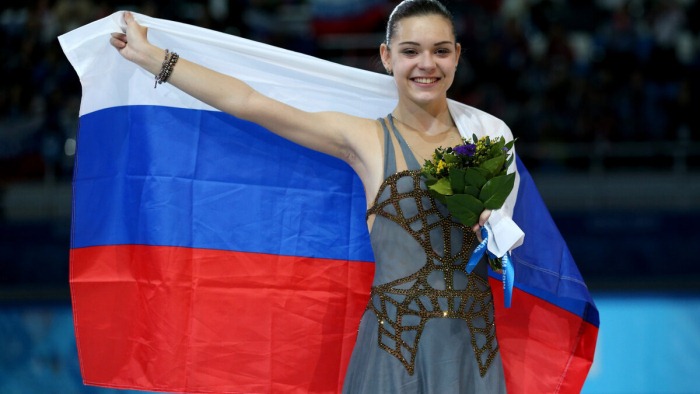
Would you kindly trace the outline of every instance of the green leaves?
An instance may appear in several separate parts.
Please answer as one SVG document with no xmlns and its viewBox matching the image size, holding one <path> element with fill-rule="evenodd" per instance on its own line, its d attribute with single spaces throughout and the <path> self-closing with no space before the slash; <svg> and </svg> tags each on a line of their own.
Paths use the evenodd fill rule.
<svg viewBox="0 0 700 394">
<path fill-rule="evenodd" d="M 446 203 L 448 211 L 461 223 L 471 227 L 477 222 L 480 215 L 484 208 L 484 206 L 480 200 L 468 194 L 459 194 L 446 197 Z"/>
<path fill-rule="evenodd" d="M 506 143 L 503 137 L 491 140 L 487 135 L 479 139 L 473 134 L 471 143 L 466 138 L 461 146 L 446 148 L 438 148 L 433 156 L 433 161 L 427 160 L 422 169 L 422 174 L 425 178 L 425 183 L 433 197 L 446 204 L 449 211 L 460 222 L 468 226 L 475 224 L 484 209 L 497 209 L 501 207 L 514 187 L 515 173 L 507 174 L 507 170 L 513 162 L 514 158 L 512 151 L 515 139 Z"/>
<path fill-rule="evenodd" d="M 487 171 L 489 176 L 489 177 L 493 177 L 497 175 L 504 170 L 504 164 L 506 159 L 504 155 L 500 155 L 495 157 L 494 157 L 483 162 L 479 167 Z"/>
<path fill-rule="evenodd" d="M 454 193 L 463 193 L 466 185 L 465 180 L 465 171 L 457 168 L 453 168 L 449 173 L 449 181 L 451 189 Z"/>
<path fill-rule="evenodd" d="M 465 183 L 468 185 L 480 190 L 487 181 L 488 172 L 479 168 L 469 168 L 464 171 L 465 175 Z"/>
<path fill-rule="evenodd" d="M 454 194 L 453 193 L 449 179 L 447 178 L 441 178 L 436 182 L 428 187 L 429 189 L 446 196 Z"/>
<path fill-rule="evenodd" d="M 484 207 L 491 210 L 500 208 L 504 203 L 514 186 L 515 173 L 495 177 L 489 180 L 480 191 L 479 198 L 483 203 Z"/>
</svg>

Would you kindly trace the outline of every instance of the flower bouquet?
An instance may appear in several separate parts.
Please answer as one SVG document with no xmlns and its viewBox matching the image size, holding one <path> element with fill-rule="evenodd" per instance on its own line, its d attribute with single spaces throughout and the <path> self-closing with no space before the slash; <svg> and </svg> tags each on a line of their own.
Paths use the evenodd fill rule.
<svg viewBox="0 0 700 394">
<path fill-rule="evenodd" d="M 473 134 L 471 141 L 463 137 L 462 144 L 446 148 L 440 147 L 435 150 L 431 160 L 426 160 L 422 170 L 429 193 L 436 199 L 444 203 L 451 215 L 463 224 L 470 227 L 477 223 L 480 215 L 484 209 L 495 210 L 501 208 L 514 186 L 515 173 L 508 174 L 507 170 L 515 158 L 512 151 L 515 140 L 506 142 L 504 136 L 493 140 L 487 136 L 479 138 Z M 501 269 L 501 258 L 489 258 L 492 268 Z"/>
</svg>

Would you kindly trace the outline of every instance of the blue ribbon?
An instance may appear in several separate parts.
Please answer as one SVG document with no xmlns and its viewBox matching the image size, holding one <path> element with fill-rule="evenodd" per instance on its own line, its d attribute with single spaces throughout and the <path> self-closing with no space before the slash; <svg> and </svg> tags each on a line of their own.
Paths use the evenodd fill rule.
<svg viewBox="0 0 700 394">
<path fill-rule="evenodd" d="M 514 268 L 508 253 L 501 257 L 502 271 L 502 279 L 504 291 L 504 304 L 508 309 L 511 305 L 514 279 Z M 484 254 L 488 253 L 488 256 L 492 259 L 497 259 L 499 258 L 487 250 L 488 238 L 488 232 L 485 228 L 481 228 L 482 241 L 475 249 L 470 258 L 465 268 L 467 273 L 471 273 L 481 259 L 483 258 Z"/>
<path fill-rule="evenodd" d="M 512 263 L 508 251 L 501 259 L 503 276 L 502 278 L 504 291 L 504 304 L 506 308 L 509 308 L 511 305 L 514 282 L 514 267 Z"/>
</svg>

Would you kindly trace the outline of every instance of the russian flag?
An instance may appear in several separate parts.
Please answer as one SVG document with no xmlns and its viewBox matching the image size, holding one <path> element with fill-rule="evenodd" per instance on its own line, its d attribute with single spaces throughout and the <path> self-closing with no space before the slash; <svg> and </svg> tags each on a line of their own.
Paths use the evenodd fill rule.
<svg viewBox="0 0 700 394">
<path fill-rule="evenodd" d="M 121 58 L 108 42 L 110 32 L 121 31 L 122 13 L 117 13 L 58 37 L 64 51 L 80 78 L 83 87 L 74 182 L 70 280 L 76 336 L 83 380 L 88 385 L 157 391 L 255 393 L 327 393 L 340 391 L 361 315 L 366 304 L 375 267 L 365 222 L 365 198 L 360 180 L 345 163 L 286 141 L 252 123 L 223 114 L 165 84 L 153 88 L 154 76 Z M 519 163 L 520 184 L 513 218 L 526 233 L 525 243 L 512 254 L 516 277 L 512 308 L 503 309 L 499 278 L 493 277 L 497 311 L 497 329 L 509 392 L 579 392 L 592 361 L 598 329 L 598 312 L 565 245 L 524 167 Z M 396 105 L 395 89 L 391 77 L 343 66 L 193 26 L 137 15 L 139 22 L 149 27 L 149 39 L 155 44 L 221 72 L 237 76 L 265 94 L 306 110 L 334 110 L 371 118 L 384 116 Z"/>
</svg>

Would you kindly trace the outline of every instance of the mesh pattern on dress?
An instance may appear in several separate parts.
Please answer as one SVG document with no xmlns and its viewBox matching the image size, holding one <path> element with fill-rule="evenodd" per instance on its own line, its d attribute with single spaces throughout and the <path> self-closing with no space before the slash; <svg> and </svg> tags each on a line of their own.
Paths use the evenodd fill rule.
<svg viewBox="0 0 700 394">
<path fill-rule="evenodd" d="M 372 287 L 368 309 L 373 311 L 379 322 L 378 345 L 383 349 L 401 361 L 410 375 L 414 373 L 418 344 L 425 325 L 430 319 L 437 318 L 463 319 L 471 332 L 471 344 L 476 357 L 480 373 L 483 378 L 498 351 L 493 320 L 493 301 L 488 282 L 474 273 L 467 275 L 467 284 L 458 289 L 453 286 L 455 272 L 464 272 L 469 257 L 473 250 L 476 238 L 472 231 L 438 211 L 435 201 L 421 185 L 420 170 L 406 170 L 390 176 L 383 182 L 373 205 L 367 212 L 368 217 L 373 214 L 388 219 L 402 227 L 425 250 L 426 260 L 424 267 L 409 276 Z M 441 232 L 444 242 L 442 251 L 434 250 L 430 234 L 436 230 Z M 418 210 L 414 217 L 404 217 L 401 201 L 415 204 Z M 404 177 L 410 177 L 413 183 L 411 190 L 404 193 L 398 191 L 397 182 Z M 444 276 L 444 288 L 436 288 L 429 283 L 429 277 L 436 274 Z M 461 234 L 460 249 L 452 253 L 452 234 Z M 390 189 L 389 197 L 384 201 L 379 201 L 380 197 L 385 194 L 386 188 Z M 459 231 L 453 232 L 456 227 Z"/>
</svg>

